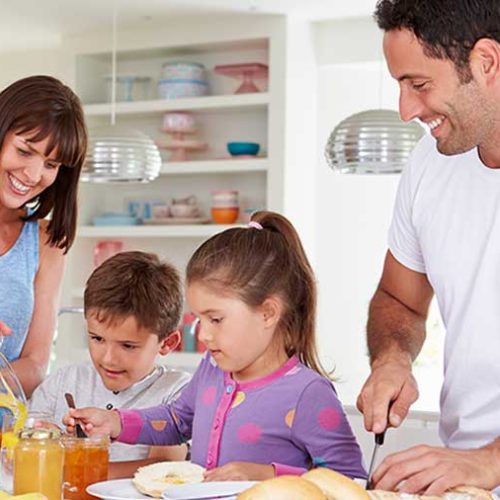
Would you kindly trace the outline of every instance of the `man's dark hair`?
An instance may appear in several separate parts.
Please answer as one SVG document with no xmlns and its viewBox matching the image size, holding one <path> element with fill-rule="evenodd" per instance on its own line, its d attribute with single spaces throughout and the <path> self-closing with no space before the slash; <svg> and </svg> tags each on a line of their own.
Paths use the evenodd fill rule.
<svg viewBox="0 0 500 500">
<path fill-rule="evenodd" d="M 386 32 L 399 29 L 407 29 L 413 32 L 422 45 L 427 56 L 439 59 L 448 59 L 453 62 L 463 83 L 470 81 L 472 77 L 469 65 L 470 53 L 476 42 L 482 38 L 488 38 L 500 42 L 500 0 L 378 0 L 374 15 L 376 21 L 379 27 Z"/>
</svg>

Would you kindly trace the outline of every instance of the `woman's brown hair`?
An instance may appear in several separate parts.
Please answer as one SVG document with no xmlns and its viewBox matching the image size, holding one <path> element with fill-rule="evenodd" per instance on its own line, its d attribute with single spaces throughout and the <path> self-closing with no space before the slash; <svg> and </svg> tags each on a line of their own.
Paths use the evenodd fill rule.
<svg viewBox="0 0 500 500">
<path fill-rule="evenodd" d="M 277 334 L 282 335 L 286 351 L 289 356 L 297 355 L 304 364 L 323 375 L 328 376 L 318 359 L 315 338 L 317 291 L 315 277 L 299 237 L 293 225 L 283 216 L 277 213 L 266 211 L 254 212 L 250 227 L 232 228 L 215 235 L 202 244 L 194 253 L 187 265 L 186 280 L 188 285 L 199 281 L 217 291 L 233 294 L 252 308 L 259 306 L 271 295 L 277 295 L 283 301 L 284 311 L 277 328 Z"/>
<path fill-rule="evenodd" d="M 57 149 L 57 159 L 61 164 L 55 182 L 29 203 L 34 206 L 25 220 L 37 220 L 45 217 L 52 211 L 52 216 L 47 228 L 49 244 L 68 251 L 75 239 L 77 214 L 77 193 L 79 177 L 85 157 L 87 145 L 87 134 L 82 107 L 79 99 L 71 89 L 53 77 L 40 75 L 28 77 L 15 82 L 0 92 L 0 150 L 3 145 L 7 133 L 11 130 L 21 134 L 34 133 L 30 140 L 36 142 L 50 137 L 46 155 Z"/>
</svg>

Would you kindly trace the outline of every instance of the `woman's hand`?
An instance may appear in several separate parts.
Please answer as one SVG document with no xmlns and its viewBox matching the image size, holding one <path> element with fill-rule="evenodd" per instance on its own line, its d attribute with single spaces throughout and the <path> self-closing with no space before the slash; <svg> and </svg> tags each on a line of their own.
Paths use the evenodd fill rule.
<svg viewBox="0 0 500 500">
<path fill-rule="evenodd" d="M 269 479 L 275 476 L 274 467 L 271 465 L 260 464 L 248 462 L 231 462 L 211 470 L 205 471 L 204 476 L 205 481 L 235 481 L 262 480 Z"/>
<path fill-rule="evenodd" d="M 121 433 L 122 427 L 119 413 L 115 411 L 104 410 L 96 408 L 84 408 L 80 409 L 69 409 L 69 411 L 63 418 L 63 422 L 69 433 L 74 434 L 76 422 L 80 424 L 87 435 L 106 435 L 115 438 Z"/>
<path fill-rule="evenodd" d="M 7 336 L 11 335 L 12 331 L 10 327 L 2 321 L 0 321 L 0 347 L 3 341 L 3 336 Z"/>
</svg>

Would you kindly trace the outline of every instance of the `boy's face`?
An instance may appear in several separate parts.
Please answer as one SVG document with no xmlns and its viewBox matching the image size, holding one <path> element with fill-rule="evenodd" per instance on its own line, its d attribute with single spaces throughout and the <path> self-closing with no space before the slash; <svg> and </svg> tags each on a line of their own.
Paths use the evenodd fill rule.
<svg viewBox="0 0 500 500">
<path fill-rule="evenodd" d="M 179 342 L 180 338 L 179 332 L 174 332 L 161 341 L 157 335 L 143 328 L 138 327 L 135 317 L 129 316 L 124 319 L 119 318 L 111 323 L 98 321 L 96 315 L 90 311 L 86 318 L 87 323 L 89 352 L 93 363 L 107 389 L 114 391 L 123 391 L 152 372 L 156 356 L 166 354 L 175 348 Z"/>
</svg>

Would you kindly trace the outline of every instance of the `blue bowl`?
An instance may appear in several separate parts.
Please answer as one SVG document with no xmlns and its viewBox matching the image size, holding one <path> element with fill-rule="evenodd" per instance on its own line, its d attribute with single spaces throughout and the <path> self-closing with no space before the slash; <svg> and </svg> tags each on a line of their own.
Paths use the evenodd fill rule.
<svg viewBox="0 0 500 500">
<path fill-rule="evenodd" d="M 257 155 L 261 146 L 257 143 L 249 142 L 228 142 L 227 145 L 228 152 L 233 156 L 244 155 Z"/>
</svg>

